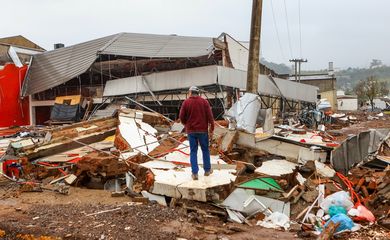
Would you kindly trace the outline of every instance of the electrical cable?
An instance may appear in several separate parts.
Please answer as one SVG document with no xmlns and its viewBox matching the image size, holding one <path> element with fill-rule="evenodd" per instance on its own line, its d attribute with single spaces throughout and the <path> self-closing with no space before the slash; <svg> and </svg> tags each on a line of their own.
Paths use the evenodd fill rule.
<svg viewBox="0 0 390 240">
<path fill-rule="evenodd" d="M 278 27 L 276 21 L 276 19 L 274 11 L 273 0 L 270 0 L 271 7 L 273 19 L 274 26 L 277 37 L 280 50 L 282 58 L 282 59 L 286 59 L 285 56 L 282 46 L 279 33 Z"/>
<path fill-rule="evenodd" d="M 301 17 L 301 0 L 298 0 L 298 7 L 299 15 L 298 13 L 299 17 L 299 36 L 300 52 L 300 58 L 302 58 L 302 32 Z"/>
<path fill-rule="evenodd" d="M 289 47 L 291 58 L 293 58 L 293 54 L 291 42 L 290 30 L 288 18 L 287 7 L 286 0 L 284 0 L 284 6 L 286 21 L 287 29 L 288 37 Z"/>
</svg>

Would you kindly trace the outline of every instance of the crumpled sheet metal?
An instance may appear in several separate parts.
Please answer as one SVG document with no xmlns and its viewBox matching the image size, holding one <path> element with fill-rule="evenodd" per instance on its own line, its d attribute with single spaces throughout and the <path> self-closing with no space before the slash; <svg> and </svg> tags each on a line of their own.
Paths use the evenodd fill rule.
<svg viewBox="0 0 390 240">
<path fill-rule="evenodd" d="M 226 112 L 225 116 L 232 121 L 236 123 L 237 129 L 244 130 L 250 133 L 255 133 L 256 129 L 256 124 L 258 119 L 259 111 L 261 107 L 261 102 L 257 94 L 247 93 L 242 97 Z"/>
<path fill-rule="evenodd" d="M 366 161 L 370 154 L 372 154 L 376 152 L 380 146 L 381 142 L 389 133 L 390 129 L 377 129 L 359 133 L 358 135 L 354 135 L 345 140 L 339 147 L 331 152 L 331 161 L 332 165 L 336 171 L 341 172 L 345 174 L 356 164 L 363 161 Z"/>
<path fill-rule="evenodd" d="M 285 214 L 286 216 L 290 216 L 290 202 L 285 202 L 278 200 L 266 197 L 255 195 L 255 191 L 246 189 L 237 188 L 223 201 L 222 205 L 232 210 L 238 211 L 248 216 L 255 213 L 259 211 L 264 211 L 264 213 L 270 213 L 269 210 L 272 212 L 279 212 Z M 264 206 L 267 208 L 265 210 Z M 255 204 L 260 203 L 262 204 Z"/>
</svg>

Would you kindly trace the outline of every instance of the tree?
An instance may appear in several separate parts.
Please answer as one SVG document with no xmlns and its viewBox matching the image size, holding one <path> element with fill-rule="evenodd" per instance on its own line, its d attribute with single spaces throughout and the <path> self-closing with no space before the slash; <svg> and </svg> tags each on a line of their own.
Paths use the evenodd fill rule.
<svg viewBox="0 0 390 240">
<path fill-rule="evenodd" d="M 373 68 L 382 66 L 382 61 L 378 59 L 373 59 L 371 63 L 370 64 L 370 68 L 372 69 Z"/>
<path fill-rule="evenodd" d="M 361 80 L 355 87 L 355 92 L 358 97 L 359 101 L 364 101 L 369 100 L 372 110 L 374 110 L 374 99 L 378 97 L 382 97 L 387 95 L 389 94 L 389 90 L 386 82 L 379 82 L 377 78 L 373 76 L 369 76 L 366 80 Z"/>
</svg>

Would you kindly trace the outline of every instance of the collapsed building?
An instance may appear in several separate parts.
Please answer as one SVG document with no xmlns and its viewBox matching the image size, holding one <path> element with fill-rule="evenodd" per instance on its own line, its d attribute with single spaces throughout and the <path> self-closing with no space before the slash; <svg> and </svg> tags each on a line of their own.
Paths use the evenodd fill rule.
<svg viewBox="0 0 390 240">
<path fill-rule="evenodd" d="M 231 106 L 233 102 L 237 100 L 246 87 L 246 75 L 248 56 L 248 49 L 229 35 L 224 33 L 217 38 L 205 37 L 188 37 L 173 35 L 162 35 L 127 33 L 120 33 L 71 46 L 57 49 L 34 56 L 23 85 L 22 92 L 23 97 L 31 96 L 31 123 L 42 124 L 50 119 L 51 109 L 55 104 L 55 98 L 59 96 L 80 95 L 85 99 L 79 103 L 84 109 L 82 118 L 87 119 L 92 115 L 105 116 L 122 104 L 134 107 L 134 103 L 130 103 L 124 96 L 128 97 L 173 119 L 177 118 L 180 104 L 186 97 L 188 88 L 195 84 L 204 90 L 204 95 L 211 103 L 215 117 L 220 118 L 225 110 Z M 262 64 L 259 79 L 259 92 L 262 101 L 261 108 L 272 108 L 275 115 L 294 110 L 299 103 L 309 106 L 314 106 L 317 99 L 317 87 L 279 79 L 277 73 Z"/>
<path fill-rule="evenodd" d="M 1 175 L 9 181 L 17 183 L 20 191 L 52 191 L 67 195 L 71 186 L 105 189 L 114 197 L 128 195 L 132 201 L 155 201 L 162 205 L 174 207 L 186 201 L 213 202 L 210 206 L 218 208 L 217 213 L 226 221 L 266 227 L 289 229 L 298 222 L 299 231 L 322 234 L 333 229 L 326 224 L 337 220 L 331 209 L 335 206 L 352 225 L 342 229 L 351 230 L 356 224 L 348 217 L 374 223 L 375 218 L 388 221 L 389 178 L 388 155 L 390 134 L 388 129 L 360 131 L 356 136 L 333 130 L 331 122 L 352 121 L 352 116 L 335 114 L 327 126 L 311 129 L 292 118 L 288 125 L 278 124 L 274 129 L 272 115 L 281 115 L 298 108 L 315 106 L 318 87 L 286 80 L 262 64 L 259 79 L 259 96 L 245 92 L 248 50 L 226 33 L 216 38 L 183 37 L 175 35 L 161 35 L 121 33 L 68 47 L 60 48 L 33 56 L 21 89 L 21 96 L 30 101 L 31 124 L 56 123 L 62 126 L 33 126 L 1 131 L 0 150 L 3 171 Z M 182 101 L 187 97 L 188 88 L 193 85 L 201 87 L 203 96 L 209 100 L 216 118 L 224 115 L 229 121 L 217 121 L 210 148 L 213 174 L 207 177 L 200 171 L 199 180 L 192 180 L 189 160 L 190 148 L 182 127 L 175 121 Z M 266 112 L 262 125 L 258 123 L 259 112 Z M 352 216 L 347 210 L 358 210 Z M 199 165 L 204 164 L 199 152 Z M 235 119 L 236 126 L 232 126 L 230 119 Z M 139 107 L 153 112 L 140 111 Z M 334 197 L 341 198 L 335 204 Z M 123 104 L 131 108 L 122 108 Z M 377 211 L 380 205 L 385 207 Z M 368 166 L 372 170 L 364 170 Z"/>
</svg>

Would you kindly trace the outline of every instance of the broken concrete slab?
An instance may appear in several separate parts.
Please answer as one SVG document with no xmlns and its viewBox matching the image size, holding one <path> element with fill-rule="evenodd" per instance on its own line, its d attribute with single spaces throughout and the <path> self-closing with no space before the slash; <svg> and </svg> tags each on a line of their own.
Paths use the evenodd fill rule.
<svg viewBox="0 0 390 240">
<path fill-rule="evenodd" d="M 222 200 L 229 195 L 232 187 L 235 180 L 236 176 L 232 174 L 236 170 L 214 170 L 213 174 L 207 177 L 203 175 L 204 173 L 202 169 L 199 172 L 199 180 L 192 180 L 191 175 L 191 168 L 184 168 L 180 170 L 166 170 L 150 169 L 154 175 L 154 182 L 151 190 L 151 193 L 177 198 L 181 198 L 206 202 L 207 201 L 211 201 Z"/>
<path fill-rule="evenodd" d="M 136 116 L 132 113 L 127 114 L 120 112 L 118 117 L 119 121 L 118 130 L 116 136 L 120 135 L 120 136 L 128 146 L 119 148 L 121 150 L 128 150 L 142 153 L 147 154 L 157 147 L 159 145 L 158 141 L 156 137 L 158 131 L 148 124 L 143 122 L 140 120 L 135 118 Z"/>
<path fill-rule="evenodd" d="M 269 160 L 271 161 L 266 161 L 262 163 L 262 166 L 256 169 L 255 172 L 271 176 L 280 176 L 293 173 L 294 169 L 296 169 L 298 165 L 294 163 L 290 162 L 286 160 Z"/>
<path fill-rule="evenodd" d="M 149 201 L 155 201 L 159 204 L 163 206 L 167 206 L 167 203 L 164 196 L 153 194 L 150 193 L 144 190 L 142 191 L 141 192 L 142 196 L 149 199 Z"/>
<path fill-rule="evenodd" d="M 315 165 L 317 173 L 323 177 L 330 178 L 332 178 L 336 173 L 336 171 L 323 163 L 319 162 L 320 161 L 315 161 Z"/>
<path fill-rule="evenodd" d="M 226 132 L 226 133 L 223 137 L 220 146 L 220 151 L 225 152 L 231 152 L 233 148 L 233 146 L 237 140 L 238 136 L 238 131 L 234 131 L 230 130 Z"/>
</svg>

